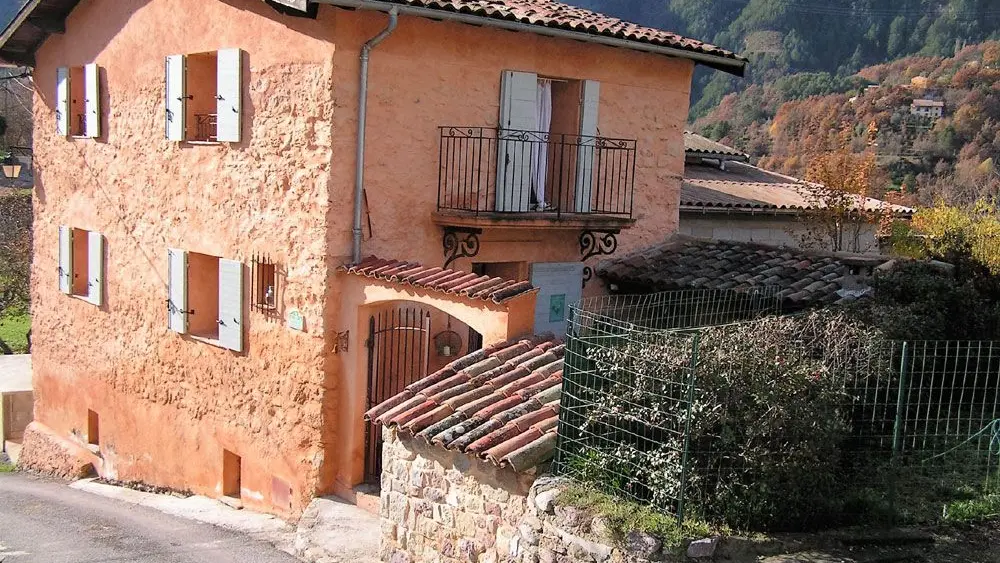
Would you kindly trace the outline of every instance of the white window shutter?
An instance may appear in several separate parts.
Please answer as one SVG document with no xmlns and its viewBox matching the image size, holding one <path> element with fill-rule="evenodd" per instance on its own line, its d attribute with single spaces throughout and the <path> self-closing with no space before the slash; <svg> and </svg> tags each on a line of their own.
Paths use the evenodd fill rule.
<svg viewBox="0 0 1000 563">
<path fill-rule="evenodd" d="M 500 118 L 498 137 L 498 149 L 496 195 L 496 211 L 505 212 L 528 212 L 531 201 L 532 161 L 532 143 L 524 141 L 523 131 L 538 131 L 538 79 L 535 73 L 503 71 L 501 85 Z M 536 139 L 529 135 L 528 139 Z"/>
<path fill-rule="evenodd" d="M 578 302 L 582 297 L 584 264 L 580 262 L 571 262 L 567 263 L 532 263 L 531 283 L 539 289 L 536 300 L 535 323 L 535 334 L 541 334 L 550 332 L 559 337 L 566 335 L 570 307 Z"/>
<path fill-rule="evenodd" d="M 100 307 L 103 303 L 104 257 L 104 249 L 103 238 L 101 234 L 97 232 L 88 232 L 88 302 Z"/>
<path fill-rule="evenodd" d="M 219 259 L 219 342 L 224 347 L 242 353 L 243 345 L 243 264 L 239 261 Z"/>
<path fill-rule="evenodd" d="M 100 86 L 99 69 L 96 64 L 91 63 L 84 66 L 85 92 L 85 136 L 91 138 L 100 138 L 100 133 L 101 116 L 100 109 Z"/>
<path fill-rule="evenodd" d="M 187 100 L 186 85 L 185 59 L 183 55 L 174 55 L 166 57 L 165 72 L 166 87 L 165 104 L 165 123 L 166 139 L 174 141 L 183 141 L 185 137 L 185 125 Z"/>
<path fill-rule="evenodd" d="M 187 314 L 188 307 L 187 290 L 187 252 L 177 249 L 168 249 L 168 325 L 171 331 L 183 334 L 187 332 L 187 325 L 188 321 Z"/>
<path fill-rule="evenodd" d="M 221 142 L 240 142 L 241 138 L 242 112 L 241 106 L 242 90 L 242 51 L 238 49 L 225 49 L 217 51 L 217 140 Z"/>
<path fill-rule="evenodd" d="M 577 167 L 575 197 L 575 211 L 581 213 L 589 213 L 592 209 L 592 199 L 594 176 L 594 172 L 598 165 L 599 152 L 596 146 L 596 137 L 598 133 L 598 117 L 600 90 L 600 82 L 591 80 L 585 80 L 582 85 L 580 115 L 580 145 L 577 158 Z"/>
<path fill-rule="evenodd" d="M 73 229 L 67 226 L 59 226 L 59 263 L 58 270 L 60 291 L 65 294 L 72 294 L 72 283 L 73 267 L 72 263 L 73 237 Z"/>
<path fill-rule="evenodd" d="M 68 67 L 60 67 L 57 69 L 56 102 L 55 110 L 57 123 L 57 134 L 61 136 L 69 136 L 70 102 L 70 72 Z"/>
</svg>

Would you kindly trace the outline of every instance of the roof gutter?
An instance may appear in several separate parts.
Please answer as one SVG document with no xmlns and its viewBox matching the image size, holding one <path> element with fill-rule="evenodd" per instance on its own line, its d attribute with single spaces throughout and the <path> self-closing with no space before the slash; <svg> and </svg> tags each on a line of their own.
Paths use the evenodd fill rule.
<svg viewBox="0 0 1000 563">
<path fill-rule="evenodd" d="M 399 14 L 457 22 L 471 25 L 515 31 L 598 44 L 647 52 L 692 60 L 710 67 L 739 76 L 744 76 L 747 61 L 739 60 L 676 48 L 562 29 L 493 18 L 472 14 L 420 7 L 410 6 L 382 0 L 311 0 L 316 3 L 338 6 L 343 8 L 362 9 L 388 12 L 393 9 L 397 9 Z"/>
</svg>

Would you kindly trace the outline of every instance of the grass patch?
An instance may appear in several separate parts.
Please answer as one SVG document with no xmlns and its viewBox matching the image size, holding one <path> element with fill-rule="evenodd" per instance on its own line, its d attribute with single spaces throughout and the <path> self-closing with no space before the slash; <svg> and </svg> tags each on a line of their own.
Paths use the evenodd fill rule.
<svg viewBox="0 0 1000 563">
<path fill-rule="evenodd" d="M 0 462 L 0 474 L 5 473 L 10 473 L 14 471 L 14 467 L 12 464 L 4 462 Z"/>
<path fill-rule="evenodd" d="M 31 320 L 29 315 L 25 314 L 23 315 L 12 315 L 0 319 L 0 340 L 3 340 L 16 353 L 27 353 L 28 343 L 27 338 L 27 334 L 31 326 Z"/>
<path fill-rule="evenodd" d="M 954 523 L 973 523 L 1000 517 L 1000 493 L 990 493 L 974 499 L 951 502 L 946 505 L 943 512 L 943 518 L 945 522 Z"/>
<path fill-rule="evenodd" d="M 681 546 L 686 539 L 707 537 L 716 533 L 725 533 L 729 531 L 716 530 L 706 523 L 699 521 L 686 521 L 682 524 L 678 523 L 676 517 L 656 511 L 650 507 L 611 496 L 584 485 L 573 483 L 562 490 L 558 498 L 560 504 L 564 504 L 585 510 L 604 519 L 618 542 L 631 531 L 643 532 L 660 538 L 666 547 L 673 548 Z"/>
</svg>

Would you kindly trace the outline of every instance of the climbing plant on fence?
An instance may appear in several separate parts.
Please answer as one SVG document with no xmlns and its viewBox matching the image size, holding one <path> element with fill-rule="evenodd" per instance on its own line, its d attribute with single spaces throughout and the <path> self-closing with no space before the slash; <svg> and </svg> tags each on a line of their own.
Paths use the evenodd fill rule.
<svg viewBox="0 0 1000 563">
<path fill-rule="evenodd" d="M 1000 444 L 997 419 L 1000 415 L 1000 345 L 987 342 L 896 342 L 840 313 L 816 312 L 795 316 L 765 316 L 769 307 L 732 307 L 723 324 L 699 327 L 677 322 L 638 323 L 631 303 L 656 301 L 662 305 L 681 295 L 618 297 L 614 308 L 604 301 L 585 301 L 574 310 L 568 338 L 556 470 L 624 498 L 651 504 L 682 518 L 687 514 L 745 529 L 790 530 L 903 518 L 917 522 L 940 515 L 943 506 L 992 486 Z"/>
</svg>

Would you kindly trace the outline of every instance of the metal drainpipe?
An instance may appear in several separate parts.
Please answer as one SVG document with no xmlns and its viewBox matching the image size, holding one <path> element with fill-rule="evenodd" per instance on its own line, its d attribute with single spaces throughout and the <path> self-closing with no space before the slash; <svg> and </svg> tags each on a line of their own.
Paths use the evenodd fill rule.
<svg viewBox="0 0 1000 563">
<path fill-rule="evenodd" d="M 365 43 L 362 48 L 360 56 L 360 76 L 356 164 L 356 181 L 354 199 L 352 260 L 355 265 L 361 261 L 362 223 L 364 179 L 365 144 L 368 80 L 368 71 L 370 52 L 394 31 L 398 22 L 398 9 L 394 7 L 388 13 L 389 21 L 385 29 Z"/>
</svg>

